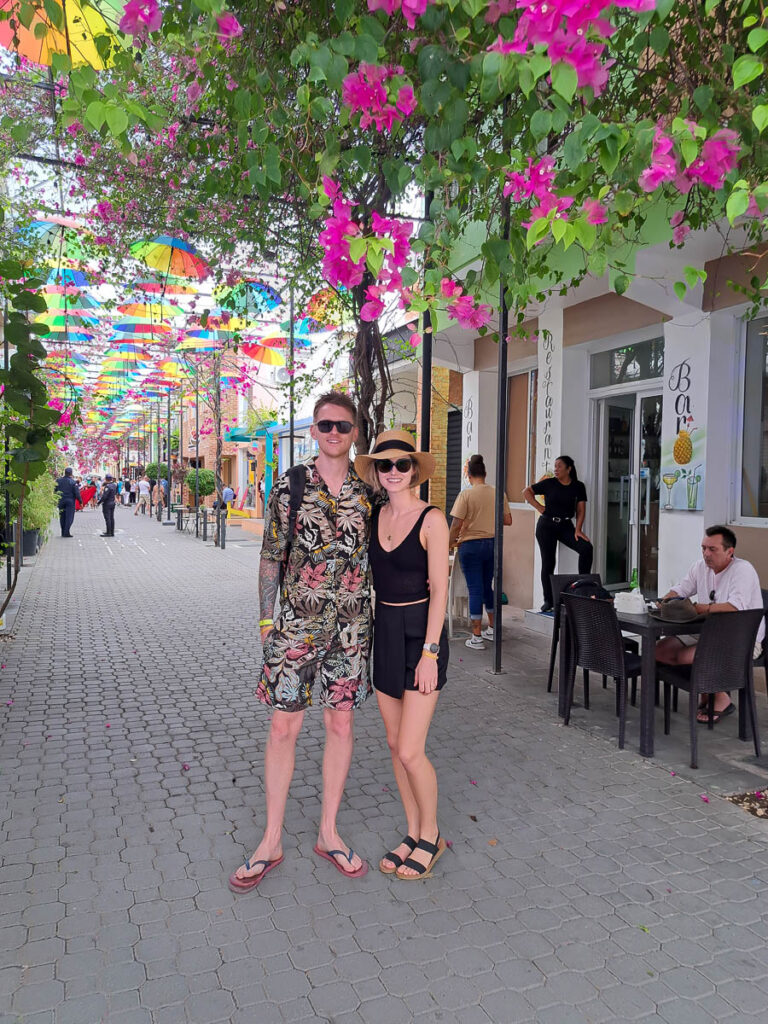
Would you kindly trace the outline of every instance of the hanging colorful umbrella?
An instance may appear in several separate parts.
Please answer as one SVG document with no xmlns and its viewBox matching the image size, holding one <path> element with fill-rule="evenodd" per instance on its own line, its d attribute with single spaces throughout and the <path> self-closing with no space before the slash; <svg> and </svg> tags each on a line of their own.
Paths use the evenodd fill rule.
<svg viewBox="0 0 768 1024">
<path fill-rule="evenodd" d="M 186 336 L 175 348 L 174 351 L 192 354 L 200 354 L 218 351 L 221 347 L 220 343 L 214 340 L 209 340 Z"/>
<path fill-rule="evenodd" d="M 81 270 L 71 267 L 62 267 L 53 267 L 49 273 L 47 279 L 48 285 L 57 286 L 68 286 L 78 290 L 89 286 L 89 282 L 85 273 Z"/>
<path fill-rule="evenodd" d="M 224 328 L 210 329 L 198 328 L 186 332 L 186 337 L 196 339 L 207 342 L 224 343 L 231 341 L 234 336 L 237 332 L 235 330 L 231 330 Z"/>
<path fill-rule="evenodd" d="M 265 365 L 278 366 L 284 366 L 286 362 L 285 356 L 276 348 L 256 343 L 246 342 L 239 346 L 239 352 L 254 361 L 259 362 Z"/>
<path fill-rule="evenodd" d="M 130 251 L 134 257 L 141 260 L 151 267 L 163 273 L 186 278 L 202 279 L 208 276 L 210 269 L 191 244 L 170 236 L 162 235 L 153 239 L 137 241 L 130 246 Z"/>
<path fill-rule="evenodd" d="M 129 303 L 117 305 L 117 310 L 124 315 L 141 319 L 155 321 L 179 316 L 184 312 L 175 306 L 157 303 Z"/>
<path fill-rule="evenodd" d="M 99 321 L 95 316 L 86 314 L 82 311 L 68 309 L 62 310 L 48 311 L 33 318 L 35 323 L 45 324 L 52 328 L 59 327 L 87 327 L 97 325 Z"/>
<path fill-rule="evenodd" d="M 340 326 L 345 318 L 345 311 L 342 296 L 346 294 L 346 289 L 325 288 L 312 295 L 307 304 L 303 317 L 310 318 L 320 325 L 322 325 L 321 329 Z"/>
<path fill-rule="evenodd" d="M 262 315 L 274 309 L 284 301 L 278 291 L 268 284 L 258 279 L 252 279 L 243 281 L 231 287 L 221 286 L 215 289 L 213 293 L 220 305 L 247 318 Z"/>
<path fill-rule="evenodd" d="M 83 250 L 79 235 L 83 226 L 73 220 L 55 215 L 50 215 L 44 219 L 34 220 L 26 227 L 19 229 L 22 236 L 29 241 L 42 246 L 50 252 L 56 251 L 60 254 L 83 256 Z M 0 21 L 0 28 L 9 23 Z M 0 0 L 1 6 L 4 0 Z"/>
<path fill-rule="evenodd" d="M 92 332 L 83 331 L 70 330 L 66 329 L 49 329 L 48 333 L 42 336 L 43 341 L 49 343 L 66 343 L 89 342 L 93 340 L 95 336 Z"/>
<path fill-rule="evenodd" d="M 0 45 L 36 63 L 51 67 L 55 53 L 69 55 L 73 67 L 89 66 L 95 69 L 102 69 L 112 64 L 119 44 L 117 33 L 119 22 L 123 14 L 123 0 L 47 0 L 43 3 L 25 5 L 19 0 L 0 0 L 0 11 L 9 13 L 12 18 L 0 22 Z M 26 24 L 28 12 L 32 14 L 31 20 Z"/>
<path fill-rule="evenodd" d="M 113 331 L 118 332 L 124 335 L 157 335 L 170 334 L 173 328 L 167 323 L 159 322 L 132 320 L 125 321 L 113 324 Z"/>
<path fill-rule="evenodd" d="M 190 296 L 197 294 L 197 287 L 178 277 L 170 275 L 166 277 L 158 276 L 148 276 L 132 285 L 135 291 L 149 294 L 182 295 Z"/>
<path fill-rule="evenodd" d="M 92 309 L 100 307 L 101 303 L 85 292 L 74 294 L 61 293 L 58 286 L 47 286 L 42 289 L 48 309 L 69 309 L 73 310 Z"/>
</svg>

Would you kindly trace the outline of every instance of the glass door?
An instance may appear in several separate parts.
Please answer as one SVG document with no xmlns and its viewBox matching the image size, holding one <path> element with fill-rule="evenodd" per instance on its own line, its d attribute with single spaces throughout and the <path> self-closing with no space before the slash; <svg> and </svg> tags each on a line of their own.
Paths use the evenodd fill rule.
<svg viewBox="0 0 768 1024">
<path fill-rule="evenodd" d="M 639 586 L 646 598 L 658 595 L 658 537 L 660 498 L 662 395 L 638 396 L 639 410 L 639 503 L 638 516 L 637 559 Z"/>
<path fill-rule="evenodd" d="M 635 395 L 628 395 L 604 400 L 603 446 L 605 493 L 604 507 L 605 521 L 605 565 L 603 580 L 608 585 L 621 585 L 629 582 L 632 566 L 632 512 L 634 459 Z"/>
<path fill-rule="evenodd" d="M 603 582 L 611 588 L 629 587 L 634 568 L 638 570 L 638 583 L 645 596 L 656 596 L 658 585 L 658 528 L 659 522 L 662 395 L 629 393 L 601 399 L 602 412 L 600 436 L 603 490 L 602 500 Z"/>
</svg>

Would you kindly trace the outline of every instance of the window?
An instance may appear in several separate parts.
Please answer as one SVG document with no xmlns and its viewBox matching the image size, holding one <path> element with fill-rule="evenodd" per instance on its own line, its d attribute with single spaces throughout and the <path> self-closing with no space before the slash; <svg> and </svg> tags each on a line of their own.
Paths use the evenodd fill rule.
<svg viewBox="0 0 768 1024">
<path fill-rule="evenodd" d="M 508 500 L 512 502 L 521 502 L 523 489 L 534 479 L 536 460 L 536 423 L 537 369 L 532 371 L 511 376 L 508 383 L 508 445 L 506 475 L 506 492 Z"/>
<path fill-rule="evenodd" d="M 742 465 L 740 515 L 749 518 L 768 518 L 768 317 L 749 323 L 747 330 L 744 387 Z"/>
<path fill-rule="evenodd" d="M 590 366 L 590 388 L 598 388 L 661 377 L 664 369 L 664 342 L 663 337 L 591 355 Z"/>
</svg>

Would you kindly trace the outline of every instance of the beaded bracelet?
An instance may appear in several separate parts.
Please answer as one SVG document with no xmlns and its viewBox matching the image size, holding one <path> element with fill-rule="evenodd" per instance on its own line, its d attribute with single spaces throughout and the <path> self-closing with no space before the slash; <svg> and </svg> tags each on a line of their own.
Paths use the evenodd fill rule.
<svg viewBox="0 0 768 1024">
<path fill-rule="evenodd" d="M 261 627 L 274 624 L 274 620 L 270 618 L 266 619 L 263 619 L 259 621 L 259 626 Z"/>
</svg>

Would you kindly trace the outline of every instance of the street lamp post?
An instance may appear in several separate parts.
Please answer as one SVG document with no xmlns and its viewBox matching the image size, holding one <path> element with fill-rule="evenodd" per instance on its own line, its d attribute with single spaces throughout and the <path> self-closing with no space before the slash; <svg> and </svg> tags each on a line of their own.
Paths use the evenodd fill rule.
<svg viewBox="0 0 768 1024">
<path fill-rule="evenodd" d="M 169 384 L 167 394 L 167 459 L 167 486 L 166 509 L 166 522 L 170 522 L 171 518 L 171 512 L 170 508 L 172 472 L 171 467 L 171 388 Z"/>
</svg>

